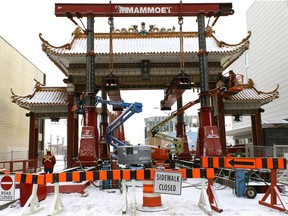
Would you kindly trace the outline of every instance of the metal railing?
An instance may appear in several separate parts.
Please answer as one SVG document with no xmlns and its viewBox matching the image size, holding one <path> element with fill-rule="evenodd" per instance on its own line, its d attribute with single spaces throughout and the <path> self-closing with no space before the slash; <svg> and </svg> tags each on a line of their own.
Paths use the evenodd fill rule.
<svg viewBox="0 0 288 216">
<path fill-rule="evenodd" d="M 35 172 L 37 167 L 39 163 L 39 161 L 37 161 L 37 159 L 28 160 L 28 150 L 24 151 L 17 151 L 11 150 L 13 151 L 1 152 L 0 153 L 0 169 L 3 169 L 10 172 L 20 171 L 25 172 Z M 31 168 L 32 168 L 32 170 L 28 170 Z"/>
<path fill-rule="evenodd" d="M 273 158 L 283 157 L 288 158 L 288 145 L 282 145 L 264 146 L 254 146 L 251 144 L 247 145 L 245 145 L 245 156 L 248 157 L 275 157 Z"/>
<path fill-rule="evenodd" d="M 0 169 L 3 169 L 10 172 L 18 171 L 22 171 L 24 173 L 29 172 L 29 173 L 33 172 L 35 173 L 37 169 L 37 159 L 32 159 L 28 160 L 16 160 L 4 161 L 0 161 Z M 29 170 L 28 168 L 29 166 Z"/>
</svg>

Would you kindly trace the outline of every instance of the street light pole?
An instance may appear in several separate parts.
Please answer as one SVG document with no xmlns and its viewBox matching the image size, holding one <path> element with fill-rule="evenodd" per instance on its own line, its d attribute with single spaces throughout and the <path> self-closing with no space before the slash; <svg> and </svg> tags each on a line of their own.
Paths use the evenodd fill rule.
<svg viewBox="0 0 288 216">
<path fill-rule="evenodd" d="M 50 136 L 50 152 L 52 149 L 52 133 Z"/>
<path fill-rule="evenodd" d="M 171 122 L 165 123 L 168 124 L 168 133 L 171 134 L 169 133 L 173 132 L 173 119 L 172 121 L 171 119 L 172 123 Z M 170 117 L 171 113 L 169 113 L 160 109 L 159 107 L 154 107 L 154 109 L 157 109 L 161 111 L 167 115 L 168 117 L 169 115 Z"/>
<path fill-rule="evenodd" d="M 59 135 L 57 135 L 57 146 L 56 153 L 58 156 L 59 152 L 59 144 L 58 146 L 59 142 Z"/>
</svg>

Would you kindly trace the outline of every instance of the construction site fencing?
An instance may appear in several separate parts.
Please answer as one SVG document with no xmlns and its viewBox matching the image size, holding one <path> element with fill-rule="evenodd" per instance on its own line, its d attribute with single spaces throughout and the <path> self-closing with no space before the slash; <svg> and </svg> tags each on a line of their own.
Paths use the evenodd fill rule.
<svg viewBox="0 0 288 216">
<path fill-rule="evenodd" d="M 9 169 L 11 168 L 11 163 L 7 163 L 7 161 L 21 161 L 28 160 L 28 150 L 24 151 L 17 151 L 11 150 L 13 151 L 0 152 L 0 167 L 1 169 L 5 169 L 11 171 L 22 171 L 23 169 L 23 163 L 19 162 L 19 163 L 17 162 L 13 163 L 12 168 L 13 170 Z"/>
<path fill-rule="evenodd" d="M 28 158 L 28 150 L 24 151 L 15 151 L 11 150 L 13 151 L 0 152 L 0 161 L 17 160 L 27 160 Z"/>
<path fill-rule="evenodd" d="M 34 172 L 35 173 L 37 169 L 37 159 L 32 159 L 28 160 L 16 160 L 4 161 L 0 161 L 0 169 L 2 170 L 6 170 L 10 172 L 21 171 L 24 173 L 26 172 L 30 173 Z"/>
<path fill-rule="evenodd" d="M 255 146 L 252 144 L 249 144 L 245 145 L 245 157 L 269 157 L 280 158 L 278 157 L 288 158 L 288 145 L 282 145 L 264 146 Z"/>
</svg>

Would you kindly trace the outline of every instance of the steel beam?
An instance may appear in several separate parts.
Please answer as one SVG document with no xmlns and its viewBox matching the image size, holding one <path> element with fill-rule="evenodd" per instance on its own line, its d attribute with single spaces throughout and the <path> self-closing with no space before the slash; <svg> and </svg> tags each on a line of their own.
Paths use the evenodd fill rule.
<svg viewBox="0 0 288 216">
<path fill-rule="evenodd" d="M 75 17 L 79 18 L 86 17 L 91 14 L 95 17 L 143 17 L 160 16 L 164 17 L 173 16 L 179 17 L 180 16 L 198 16 L 200 13 L 207 17 L 216 16 L 225 16 L 232 15 L 234 12 L 232 8 L 232 3 L 191 3 L 183 4 L 181 1 L 180 3 L 168 4 L 87 4 L 55 3 L 55 15 L 58 17 L 66 17 L 71 18 Z"/>
<path fill-rule="evenodd" d="M 205 26 L 205 18 L 203 14 L 202 14 L 197 17 L 198 21 L 198 26 L 199 54 L 198 52 L 199 60 L 199 66 L 200 80 L 201 98 L 200 96 L 201 107 L 209 107 L 210 105 L 210 97 L 208 93 L 209 89 L 208 74 L 207 53 L 206 48 L 206 38 L 205 33 L 206 35 Z"/>
</svg>

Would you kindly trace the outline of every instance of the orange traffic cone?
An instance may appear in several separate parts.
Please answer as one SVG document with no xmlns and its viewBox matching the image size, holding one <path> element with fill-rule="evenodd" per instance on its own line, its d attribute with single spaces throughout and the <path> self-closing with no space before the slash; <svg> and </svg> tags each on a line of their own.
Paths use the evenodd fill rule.
<svg viewBox="0 0 288 216">
<path fill-rule="evenodd" d="M 147 212 L 151 212 L 162 211 L 167 210 L 167 207 L 163 206 L 161 200 L 161 194 L 157 193 L 154 193 L 154 185 L 153 180 L 144 180 L 143 183 L 143 204 L 142 206 L 138 208 L 138 210 Z"/>
</svg>

